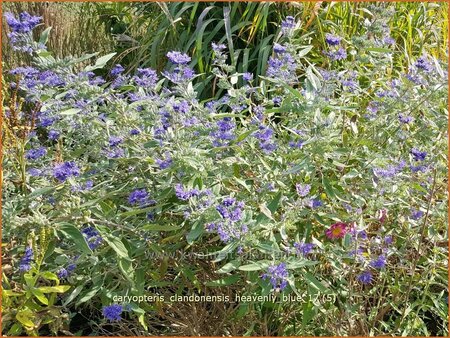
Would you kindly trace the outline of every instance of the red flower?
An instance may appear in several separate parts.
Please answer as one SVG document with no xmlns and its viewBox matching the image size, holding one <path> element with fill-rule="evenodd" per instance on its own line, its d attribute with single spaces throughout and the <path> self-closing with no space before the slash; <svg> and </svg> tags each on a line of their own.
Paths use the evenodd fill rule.
<svg viewBox="0 0 450 338">
<path fill-rule="evenodd" d="M 338 222 L 336 223 L 331 225 L 330 228 L 325 231 L 326 236 L 330 239 L 335 239 L 342 238 L 344 237 L 346 233 L 348 233 L 350 228 L 348 224 L 342 222 Z"/>
</svg>

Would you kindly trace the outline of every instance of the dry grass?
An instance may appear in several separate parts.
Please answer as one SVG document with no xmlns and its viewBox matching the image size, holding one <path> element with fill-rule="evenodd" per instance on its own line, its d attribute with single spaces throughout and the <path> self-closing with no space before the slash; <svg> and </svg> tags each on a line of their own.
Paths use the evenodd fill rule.
<svg viewBox="0 0 450 338">
<path fill-rule="evenodd" d="M 83 3 L 36 2 L 3 2 L 2 6 L 3 12 L 11 12 L 15 14 L 26 11 L 34 15 L 38 15 L 43 17 L 43 24 L 34 31 L 37 36 L 47 27 L 51 26 L 52 29 L 47 46 L 50 51 L 56 56 L 62 58 L 72 55 L 77 56 L 86 53 L 96 52 L 105 53 L 114 49 L 114 42 L 111 35 L 107 34 L 103 24 L 99 21 L 93 4 L 89 2 Z M 15 67 L 27 62 L 26 58 L 23 55 L 19 58 L 9 45 L 7 35 L 9 31 L 5 20 L 3 18 L 2 25 L 2 60 L 8 69 Z"/>
</svg>

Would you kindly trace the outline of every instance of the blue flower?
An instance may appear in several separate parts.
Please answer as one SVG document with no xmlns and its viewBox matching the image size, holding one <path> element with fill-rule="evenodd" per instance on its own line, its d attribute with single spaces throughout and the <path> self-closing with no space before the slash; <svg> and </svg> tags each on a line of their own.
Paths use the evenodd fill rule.
<svg viewBox="0 0 450 338">
<path fill-rule="evenodd" d="M 286 265 L 286 263 L 281 263 L 277 265 L 273 265 L 268 268 L 266 273 L 262 275 L 262 279 L 270 279 L 270 283 L 271 283 L 274 289 L 278 288 L 282 290 L 286 288 L 288 283 L 287 278 L 289 273 L 288 272 Z"/>
<path fill-rule="evenodd" d="M 278 96 L 277 96 L 273 98 L 272 101 L 275 107 L 276 106 L 278 107 L 281 106 L 282 101 L 282 97 Z"/>
<path fill-rule="evenodd" d="M 60 132 L 52 129 L 48 133 L 48 139 L 53 141 L 58 140 L 60 136 Z"/>
<path fill-rule="evenodd" d="M 36 149 L 31 149 L 26 153 L 25 157 L 29 160 L 36 160 L 46 155 L 47 151 L 48 150 L 44 147 L 40 147 Z"/>
<path fill-rule="evenodd" d="M 243 217 L 243 209 L 245 205 L 244 202 L 238 202 L 235 198 L 231 197 L 226 197 L 222 202 L 222 203 L 216 206 L 216 209 L 219 213 L 222 219 L 219 221 L 207 224 L 206 228 L 208 232 L 217 231 L 218 234 L 221 240 L 225 243 L 229 242 L 232 239 L 239 239 L 248 232 L 248 226 L 242 223 L 241 221 Z"/>
<path fill-rule="evenodd" d="M 251 73 L 247 72 L 243 74 L 243 80 L 248 82 L 253 80 L 253 74 Z"/>
<path fill-rule="evenodd" d="M 184 65 L 190 62 L 192 60 L 191 59 L 187 54 L 181 53 L 177 51 L 171 51 L 166 54 L 166 55 L 171 63 L 178 65 Z"/>
<path fill-rule="evenodd" d="M 41 175 L 42 173 L 43 172 L 39 169 L 35 168 L 30 168 L 28 171 L 28 172 L 30 175 L 31 176 L 36 177 Z"/>
<path fill-rule="evenodd" d="M 311 243 L 305 243 L 297 242 L 293 244 L 296 250 L 297 254 L 301 255 L 306 256 L 311 253 L 315 246 L 315 244 Z"/>
<path fill-rule="evenodd" d="M 408 123 L 412 122 L 413 118 L 413 117 L 401 114 L 399 114 L 398 117 L 399 121 L 404 124 L 408 124 Z"/>
<path fill-rule="evenodd" d="M 370 266 L 374 267 L 372 268 L 380 269 L 385 267 L 386 263 L 386 259 L 384 255 L 380 255 L 379 257 L 375 259 L 370 262 Z"/>
<path fill-rule="evenodd" d="M 139 135 L 141 133 L 139 129 L 131 129 L 130 131 L 130 135 L 135 136 L 135 135 Z"/>
<path fill-rule="evenodd" d="M 308 195 L 310 191 L 311 187 L 309 184 L 302 185 L 300 184 L 296 184 L 296 190 L 297 194 L 301 197 L 304 197 Z"/>
<path fill-rule="evenodd" d="M 275 43 L 273 47 L 274 52 L 278 54 L 282 54 L 286 52 L 287 48 L 284 46 L 277 43 Z"/>
<path fill-rule="evenodd" d="M 112 136 L 110 137 L 108 142 L 110 147 L 115 147 L 123 142 L 123 138 L 121 137 L 116 136 Z"/>
<path fill-rule="evenodd" d="M 175 112 L 176 112 L 184 114 L 190 113 L 189 112 L 191 108 L 188 101 L 184 100 L 182 100 L 182 101 L 174 103 L 172 106 Z"/>
<path fill-rule="evenodd" d="M 58 270 L 57 275 L 59 279 L 64 279 L 68 277 L 69 276 L 69 272 L 64 268 L 62 268 Z"/>
<path fill-rule="evenodd" d="M 372 279 L 372 273 L 370 271 L 366 271 L 362 273 L 357 277 L 360 282 L 364 284 L 368 284 L 371 283 Z"/>
<path fill-rule="evenodd" d="M 329 33 L 327 33 L 325 39 L 326 43 L 333 46 L 339 45 L 342 39 L 341 37 L 333 35 Z"/>
<path fill-rule="evenodd" d="M 30 247 L 26 247 L 24 255 L 20 261 L 19 270 L 23 272 L 28 271 L 31 269 L 31 263 L 33 259 L 34 255 L 33 254 L 33 249 Z"/>
<path fill-rule="evenodd" d="M 117 304 L 113 304 L 113 305 L 103 307 L 103 315 L 107 320 L 111 322 L 114 321 L 119 321 L 122 319 L 121 316 L 123 309 L 122 305 Z"/>
<path fill-rule="evenodd" d="M 168 168 L 172 165 L 173 162 L 171 157 L 169 153 L 166 153 L 164 159 L 156 159 L 156 163 L 158 164 L 160 169 L 162 170 Z"/>
<path fill-rule="evenodd" d="M 117 76 L 121 74 L 125 69 L 120 64 L 116 64 L 113 68 L 110 73 L 111 73 L 112 76 Z"/>
<path fill-rule="evenodd" d="M 225 146 L 229 145 L 230 141 L 234 140 L 236 137 L 234 132 L 236 125 L 229 116 L 222 119 L 216 122 L 216 129 L 209 134 L 214 138 L 212 143 L 216 147 Z"/>
<path fill-rule="evenodd" d="M 185 83 L 193 79 L 195 75 L 194 71 L 188 67 L 176 67 L 173 72 L 163 72 L 163 75 L 168 79 L 173 82 L 177 84 L 180 84 Z"/>
<path fill-rule="evenodd" d="M 323 202 L 319 199 L 314 199 L 310 201 L 310 207 L 314 209 L 319 207 L 323 206 Z"/>
<path fill-rule="evenodd" d="M 339 49 L 327 52 L 324 52 L 324 54 L 330 58 L 330 59 L 335 61 L 347 59 L 347 54 L 345 50 L 341 46 Z"/>
<path fill-rule="evenodd" d="M 288 16 L 282 21 L 281 25 L 283 34 L 288 35 L 292 32 L 296 25 L 295 20 L 296 19 L 292 16 Z"/>
<path fill-rule="evenodd" d="M 422 56 L 416 60 L 415 66 L 419 69 L 420 69 L 426 72 L 431 72 L 433 69 L 433 67 L 426 56 Z"/>
<path fill-rule="evenodd" d="M 275 143 L 272 138 L 272 137 L 274 133 L 273 129 L 261 123 L 259 127 L 259 131 L 256 132 L 252 135 L 255 137 L 259 140 L 259 145 L 260 149 L 264 151 L 266 153 L 270 153 L 274 151 L 277 147 Z"/>
<path fill-rule="evenodd" d="M 394 45 L 395 43 L 395 39 L 390 36 L 385 36 L 383 39 L 384 44 L 389 45 Z"/>
<path fill-rule="evenodd" d="M 13 14 L 9 12 L 4 14 L 7 23 L 13 32 L 18 33 L 26 33 L 30 32 L 42 21 L 42 17 L 38 16 L 33 16 L 26 12 L 19 13 L 19 19 L 15 18 Z"/>
<path fill-rule="evenodd" d="M 426 165 L 419 165 L 417 166 L 410 166 L 410 168 L 413 173 L 422 172 L 426 172 L 428 170 L 428 166 Z"/>
<path fill-rule="evenodd" d="M 198 196 L 199 194 L 199 193 L 198 189 L 186 190 L 184 188 L 182 184 L 176 184 L 175 187 L 175 192 L 177 197 L 181 200 L 187 200 L 195 196 Z"/>
<path fill-rule="evenodd" d="M 282 54 L 276 54 L 275 57 L 270 57 L 268 61 L 267 76 L 280 81 L 289 82 L 287 83 L 296 82 L 297 78 L 296 74 L 297 64 L 294 58 L 288 53 L 284 53 Z"/>
<path fill-rule="evenodd" d="M 53 169 L 53 176 L 61 182 L 62 182 L 66 181 L 69 177 L 74 176 L 74 177 L 79 176 L 80 172 L 80 170 L 77 165 L 73 162 L 63 162 L 65 163 L 57 164 Z"/>
<path fill-rule="evenodd" d="M 423 217 L 424 213 L 424 212 L 420 210 L 412 209 L 411 212 L 411 218 L 414 220 L 418 220 Z"/>
<path fill-rule="evenodd" d="M 384 238 L 384 243 L 389 246 L 390 245 L 393 243 L 393 239 L 392 236 L 389 235 Z"/>
<path fill-rule="evenodd" d="M 146 87 L 152 89 L 156 84 L 158 80 L 157 72 L 154 70 L 150 68 L 139 68 L 138 67 L 137 72 L 138 75 L 133 77 L 134 82 L 139 86 L 144 87 Z"/>
<path fill-rule="evenodd" d="M 212 46 L 213 51 L 217 53 L 221 52 L 226 49 L 226 45 L 224 44 L 217 44 L 213 42 L 212 42 L 211 46 Z"/>
<path fill-rule="evenodd" d="M 124 149 L 118 147 L 114 147 L 114 148 L 107 150 L 105 153 L 106 156 L 111 159 L 119 158 L 123 157 L 125 153 Z"/>
<path fill-rule="evenodd" d="M 82 233 L 85 237 L 89 247 L 91 250 L 95 250 L 102 242 L 103 240 L 99 233 L 98 232 L 94 227 L 87 227 L 81 231 Z"/>
<path fill-rule="evenodd" d="M 428 153 L 420 151 L 418 149 L 414 148 L 409 152 L 413 155 L 415 161 L 423 161 Z"/>
<path fill-rule="evenodd" d="M 149 204 L 153 204 L 156 202 L 153 200 L 149 200 L 150 195 L 149 194 L 145 189 L 137 189 L 130 193 L 128 200 L 129 204 L 134 205 L 139 205 L 140 207 L 144 207 L 148 205 Z"/>
</svg>

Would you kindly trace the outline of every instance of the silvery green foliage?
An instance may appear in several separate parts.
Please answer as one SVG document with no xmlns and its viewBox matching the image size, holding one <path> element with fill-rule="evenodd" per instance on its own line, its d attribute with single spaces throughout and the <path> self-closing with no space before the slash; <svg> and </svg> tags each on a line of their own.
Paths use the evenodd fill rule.
<svg viewBox="0 0 450 338">
<path fill-rule="evenodd" d="M 410 61 L 408 74 L 393 68 L 393 56 L 397 51 L 394 44 L 379 42 L 387 31 L 373 28 L 372 38 L 351 42 L 329 34 L 326 64 L 319 67 L 308 61 L 309 38 L 294 34 L 297 27 L 290 19 L 283 23 L 283 32 L 268 65 L 267 73 L 259 87 L 253 87 L 251 74 L 239 74 L 228 64 L 226 46 L 213 44 L 215 84 L 224 91 L 221 97 L 201 102 L 196 99 L 196 75 L 189 65 L 190 57 L 177 51 L 167 54 L 172 64 L 161 75 L 150 69 L 140 69 L 132 76 L 117 65 L 105 78 L 96 74 L 114 55 L 104 56 L 77 73 L 67 63 L 54 60 L 47 52 L 36 54 L 36 65 L 9 71 L 19 79 L 19 92 L 29 105 L 40 104 L 36 127 L 27 142 L 27 194 L 19 193 L 14 187 L 18 174 L 5 155 L 4 240 L 21 239 L 28 230 L 48 224 L 55 228 L 54 252 L 47 257 L 46 264 L 80 291 L 69 294 L 68 305 L 91 302 L 95 307 L 109 306 L 117 295 L 138 295 L 155 286 L 163 293 L 184 282 L 214 284 L 214 280 L 200 281 L 192 274 L 203 264 L 214 265 L 218 285 L 231 285 L 237 294 L 289 294 L 308 297 L 322 293 L 353 307 L 343 310 L 349 317 L 364 313 L 369 295 L 381 284 L 392 284 L 391 294 L 399 294 L 399 285 L 408 285 L 412 250 L 416 249 L 422 225 L 426 218 L 427 238 L 432 244 L 446 239 L 446 178 L 447 74 L 440 61 L 428 55 L 419 55 Z M 420 260 L 423 266 L 429 260 L 438 267 L 432 276 L 445 279 L 445 250 L 429 248 Z M 139 320 L 145 329 L 151 307 L 129 301 L 127 318 Z M 321 305 L 311 304 L 301 309 L 311 318 L 304 324 L 302 333 L 316 332 L 311 327 L 324 324 L 316 315 Z M 115 309 L 107 318 L 121 318 Z M 330 313 L 338 309 L 334 303 L 328 303 Z M 442 295 L 445 289 L 442 282 L 436 286 Z M 399 308 L 408 300 L 397 298 Z M 180 252 L 191 258 L 179 261 Z M 73 231 L 65 231 L 68 223 Z"/>
</svg>

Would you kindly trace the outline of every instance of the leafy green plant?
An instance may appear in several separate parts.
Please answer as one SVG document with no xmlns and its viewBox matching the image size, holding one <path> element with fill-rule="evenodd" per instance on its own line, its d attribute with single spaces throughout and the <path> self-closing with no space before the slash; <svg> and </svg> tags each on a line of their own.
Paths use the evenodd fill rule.
<svg viewBox="0 0 450 338">
<path fill-rule="evenodd" d="M 392 8 L 385 4 L 301 5 L 308 11 L 281 19 L 261 74 L 252 73 L 244 61 L 235 16 L 252 7 L 256 23 L 260 4 L 250 6 L 181 4 L 159 8 L 187 24 L 180 11 L 205 14 L 186 37 L 189 47 L 164 53 L 169 63 L 162 73 L 139 64 L 135 72 L 115 63 L 118 53 L 58 58 L 42 44 L 31 40 L 32 31 L 39 23 L 40 17 L 6 14 L 14 49 L 31 56 L 33 65 L 11 69 L 5 77 L 13 101 L 4 101 L 3 116 L 11 133 L 26 129 L 19 163 L 14 142 L 5 142 L 3 206 L 5 262 L 3 288 L 14 311 L 5 330 L 29 334 L 122 335 L 447 335 L 447 161 L 448 89 L 446 63 L 435 54 L 433 38 L 405 56 L 404 44 L 393 37 L 397 26 L 391 19 Z M 211 49 L 196 55 L 197 36 L 191 37 L 198 27 L 209 27 L 208 20 L 226 34 L 210 41 Z M 134 14 L 117 15 L 129 6 L 109 5 L 119 20 L 129 20 Z M 56 312 L 69 315 L 70 327 L 55 318 Z M 29 107 L 36 107 L 35 122 L 30 124 Z M 145 10 L 145 4 L 137 4 L 133 10 Z M 23 319 L 30 314 L 33 324 Z"/>
</svg>

